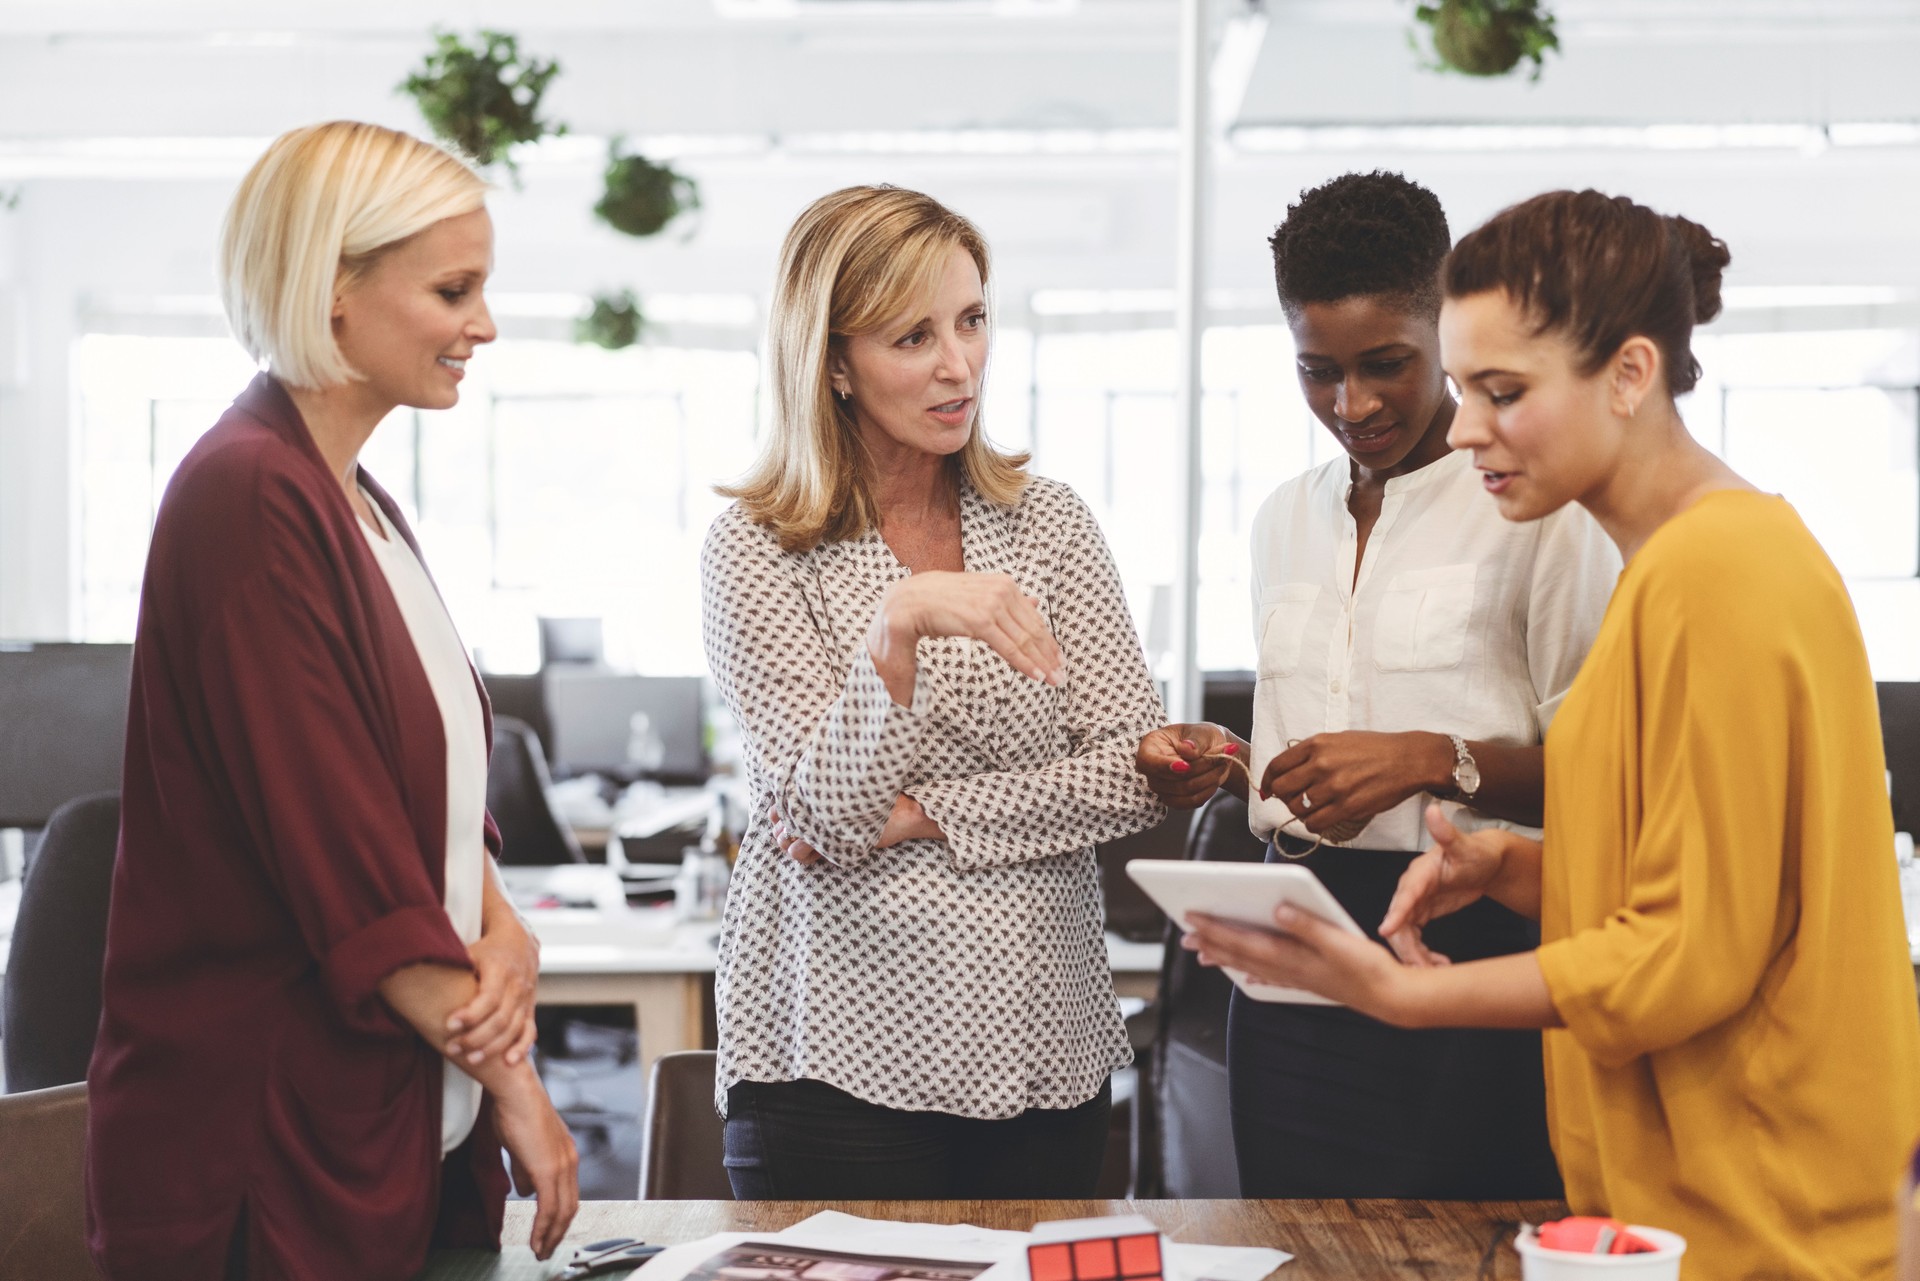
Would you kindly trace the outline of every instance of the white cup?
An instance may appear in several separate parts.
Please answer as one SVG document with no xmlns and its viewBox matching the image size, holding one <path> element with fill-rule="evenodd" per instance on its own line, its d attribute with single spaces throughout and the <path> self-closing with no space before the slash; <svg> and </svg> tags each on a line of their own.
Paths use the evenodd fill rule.
<svg viewBox="0 0 1920 1281">
<path fill-rule="evenodd" d="M 1598 1281 L 1603 1276 L 1611 1281 L 1679 1281 L 1680 1260 L 1686 1249 L 1685 1239 L 1670 1231 L 1638 1225 L 1629 1225 L 1629 1231 L 1657 1247 L 1653 1252 L 1613 1255 L 1586 1254 L 1545 1248 L 1525 1230 L 1514 1243 L 1522 1259 L 1524 1281 Z"/>
</svg>

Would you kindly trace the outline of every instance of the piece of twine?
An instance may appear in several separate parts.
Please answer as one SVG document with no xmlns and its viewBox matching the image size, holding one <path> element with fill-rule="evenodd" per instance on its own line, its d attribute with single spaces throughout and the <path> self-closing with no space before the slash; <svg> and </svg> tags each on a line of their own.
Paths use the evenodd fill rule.
<svg viewBox="0 0 1920 1281">
<path fill-rule="evenodd" d="M 1290 814 L 1289 818 L 1280 824 L 1277 830 L 1283 830 L 1294 824 L 1301 824 L 1301 839 L 1311 838 L 1313 843 L 1309 850 L 1296 854 L 1288 851 L 1276 841 L 1273 848 L 1282 860 L 1295 861 L 1304 860 L 1317 851 L 1326 840 L 1342 842 L 1354 839 L 1365 827 L 1368 820 L 1362 818 L 1345 820 L 1322 832 L 1316 833 L 1305 827 L 1304 816 Z M 1253 778 L 1250 766 L 1237 753 L 1224 750 L 1206 754 L 1203 759 L 1221 760 L 1239 769 L 1245 777 L 1249 795 L 1259 794 L 1259 789 Z"/>
</svg>

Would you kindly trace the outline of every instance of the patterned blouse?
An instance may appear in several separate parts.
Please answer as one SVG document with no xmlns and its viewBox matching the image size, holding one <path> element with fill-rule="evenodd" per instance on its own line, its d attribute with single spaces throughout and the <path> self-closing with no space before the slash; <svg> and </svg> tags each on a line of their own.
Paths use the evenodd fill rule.
<svg viewBox="0 0 1920 1281">
<path fill-rule="evenodd" d="M 1104 950 L 1102 900 L 1092 845 L 1151 826 L 1165 814 L 1131 765 L 1137 739 L 1164 720 L 1106 543 L 1091 513 L 1066 485 L 1036 477 L 1015 507 L 998 507 L 962 485 L 962 540 L 967 570 L 1008 573 L 1040 604 L 1066 660 L 1067 682 L 1052 688 L 1018 673 L 983 643 L 963 638 L 922 639 L 912 706 L 894 704 L 867 651 L 864 638 L 885 589 L 908 575 L 877 532 L 791 554 L 735 505 L 714 521 L 703 551 L 704 640 L 713 675 L 741 730 L 753 808 L 727 902 L 719 949 L 717 1106 L 735 1081 L 820 1080 L 877 1105 L 989 1119 L 1083 1104 L 1131 1057 Z M 899 795 L 911 794 L 948 837 L 874 848 Z M 774 846 L 770 809 L 825 857 L 802 866 Z"/>
</svg>

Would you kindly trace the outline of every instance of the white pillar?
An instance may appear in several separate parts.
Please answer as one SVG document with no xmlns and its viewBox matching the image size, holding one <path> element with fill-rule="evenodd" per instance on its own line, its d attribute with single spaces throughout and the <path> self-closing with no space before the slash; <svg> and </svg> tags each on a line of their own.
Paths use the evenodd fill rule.
<svg viewBox="0 0 1920 1281">
<path fill-rule="evenodd" d="M 1178 550 L 1174 585 L 1172 645 L 1174 665 L 1170 680 L 1168 713 L 1176 721 L 1196 720 L 1201 713 L 1202 687 L 1197 654 L 1197 604 L 1202 485 L 1201 456 L 1201 340 L 1205 325 L 1206 257 L 1205 212 L 1210 159 L 1207 0 L 1181 0 L 1179 119 L 1180 137 L 1175 315 L 1177 353 L 1174 413 L 1177 456 L 1175 472 Z"/>
</svg>

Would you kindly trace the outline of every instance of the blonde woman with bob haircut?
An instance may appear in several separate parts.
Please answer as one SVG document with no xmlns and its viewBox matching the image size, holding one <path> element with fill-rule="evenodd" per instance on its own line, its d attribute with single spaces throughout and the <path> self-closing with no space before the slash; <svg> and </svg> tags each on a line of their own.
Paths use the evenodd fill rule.
<svg viewBox="0 0 1920 1281">
<path fill-rule="evenodd" d="M 754 814 L 736 871 L 720 942 L 718 1099 L 735 1196 L 746 1198 L 1086 1197 L 1093 1193 L 1104 1148 L 1111 1072 L 1131 1061 L 1103 947 L 1102 908 L 1092 846 L 1154 824 L 1164 812 L 1130 765 L 1134 743 L 1162 714 L 1099 526 L 1072 491 L 988 444 L 979 412 L 990 342 L 987 246 L 972 224 L 925 195 L 885 186 L 845 188 L 813 203 L 788 233 L 779 264 L 769 340 L 775 415 L 764 453 L 709 532 L 703 555 L 705 643 L 716 682 L 741 728 Z"/>
<path fill-rule="evenodd" d="M 99 1034 L 89 1072 L 88 1207 L 93 1255 L 107 1278 L 407 1278 L 423 1267 L 430 1244 L 499 1248 L 508 1151 L 516 1181 L 540 1199 L 530 1244 L 544 1258 L 557 1246 L 577 1206 L 576 1152 L 527 1060 L 538 951 L 502 894 L 490 860 L 499 840 L 484 807 L 490 728 L 485 698 L 398 506 L 355 460 L 374 429 L 395 407 L 452 407 L 467 358 L 496 335 L 482 293 L 493 259 L 484 183 L 449 153 L 380 126 L 336 121 L 283 134 L 245 177 L 228 212 L 218 265 L 233 332 L 264 369 L 194 447 L 171 479 L 154 528 L 140 607 Z"/>
</svg>

